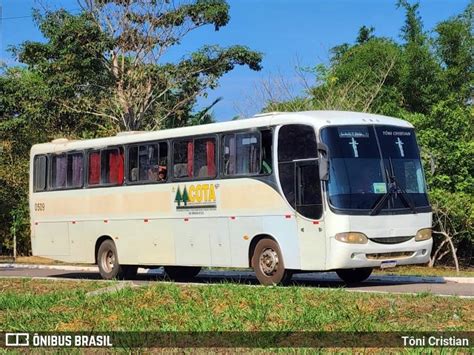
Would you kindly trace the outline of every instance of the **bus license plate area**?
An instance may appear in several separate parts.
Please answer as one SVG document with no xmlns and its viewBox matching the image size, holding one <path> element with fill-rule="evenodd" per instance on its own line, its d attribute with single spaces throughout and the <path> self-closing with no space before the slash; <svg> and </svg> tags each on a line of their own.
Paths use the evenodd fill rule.
<svg viewBox="0 0 474 355">
<path fill-rule="evenodd" d="M 387 261 L 383 261 L 380 266 L 381 269 L 392 268 L 396 267 L 397 263 L 397 261 L 391 260 Z"/>
</svg>

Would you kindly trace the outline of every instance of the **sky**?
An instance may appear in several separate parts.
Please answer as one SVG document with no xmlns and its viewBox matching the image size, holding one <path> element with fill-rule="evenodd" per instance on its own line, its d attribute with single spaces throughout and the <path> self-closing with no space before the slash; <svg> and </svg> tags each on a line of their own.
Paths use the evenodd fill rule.
<svg viewBox="0 0 474 355">
<path fill-rule="evenodd" d="M 190 33 L 179 46 L 172 49 L 165 58 L 172 61 L 186 56 L 206 44 L 217 44 L 225 47 L 237 44 L 244 45 L 263 54 L 263 69 L 257 73 L 245 67 L 238 67 L 221 78 L 219 87 L 209 92 L 207 98 L 199 98 L 197 108 L 203 107 L 221 96 L 222 100 L 214 107 L 214 115 L 217 121 L 226 121 L 238 115 L 248 116 L 259 112 L 262 107 L 262 87 L 271 84 L 273 92 L 282 92 L 277 88 L 285 85 L 291 93 L 297 94 L 303 89 L 301 78 L 296 72 L 295 67 L 313 67 L 318 64 L 328 62 L 330 48 L 346 42 L 353 43 L 362 24 L 375 27 L 375 35 L 388 37 L 400 42 L 400 30 L 404 23 L 404 11 L 396 8 L 396 0 L 228 0 L 230 7 L 230 23 L 216 32 L 212 27 L 202 28 Z M 10 65 L 17 64 L 7 49 L 24 41 L 44 41 L 31 16 L 32 9 L 45 6 L 49 9 L 63 8 L 76 12 L 80 9 L 76 0 L 0 0 L 0 59 Z M 462 12 L 469 4 L 470 0 L 420 0 L 420 12 L 425 30 L 432 30 L 437 23 Z"/>
</svg>

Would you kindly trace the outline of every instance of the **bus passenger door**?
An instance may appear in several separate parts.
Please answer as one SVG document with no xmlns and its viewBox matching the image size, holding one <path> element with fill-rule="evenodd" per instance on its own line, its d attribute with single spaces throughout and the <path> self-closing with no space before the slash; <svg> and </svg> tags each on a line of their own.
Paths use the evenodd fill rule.
<svg viewBox="0 0 474 355">
<path fill-rule="evenodd" d="M 324 226 L 321 185 L 317 159 L 303 161 L 297 162 L 295 171 L 296 197 L 295 206 L 297 213 L 297 219 L 301 261 L 301 268 L 304 270 L 321 270 L 325 268 L 325 258 L 326 242 Z"/>
</svg>

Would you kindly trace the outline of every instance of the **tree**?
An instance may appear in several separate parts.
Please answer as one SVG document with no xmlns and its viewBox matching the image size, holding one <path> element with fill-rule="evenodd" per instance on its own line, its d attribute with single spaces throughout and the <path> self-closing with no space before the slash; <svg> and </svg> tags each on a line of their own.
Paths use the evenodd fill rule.
<svg viewBox="0 0 474 355">
<path fill-rule="evenodd" d="M 470 265 L 473 254 L 472 246 L 474 241 L 474 200 L 473 195 L 460 192 L 452 193 L 439 189 L 431 189 L 430 194 L 433 210 L 433 236 L 436 242 L 431 257 L 429 266 L 433 266 L 437 263 L 445 261 L 447 255 L 451 257 L 457 270 L 459 271 L 459 264 Z"/>
<path fill-rule="evenodd" d="M 111 125 L 120 130 L 157 129 L 165 127 L 186 125 L 197 98 L 218 85 L 218 79 L 237 65 L 246 65 L 253 70 L 260 70 L 261 54 L 239 45 L 224 48 L 214 45 L 207 45 L 176 63 L 166 62 L 164 56 L 171 47 L 178 45 L 187 34 L 206 25 L 212 25 L 217 31 L 229 22 L 228 5 L 224 0 L 199 0 L 188 3 L 180 2 L 141 0 L 130 1 L 116 0 L 105 1 L 93 0 L 82 0 L 81 4 L 83 11 L 80 15 L 74 16 L 64 11 L 48 12 L 43 16 L 36 15 L 41 30 L 48 42 L 44 44 L 32 42 L 26 42 L 16 50 L 19 58 L 31 68 L 40 70 L 56 83 L 64 78 L 69 84 L 65 95 L 56 96 L 61 107 L 69 112 L 93 115 L 105 125 Z"/>
<path fill-rule="evenodd" d="M 435 47 L 438 55 L 445 67 L 443 75 L 443 79 L 447 84 L 448 92 L 454 94 L 461 103 L 467 103 L 470 99 L 472 103 L 474 86 L 468 84 L 474 82 L 474 37 L 472 36 L 474 12 L 474 5 L 472 2 L 465 11 L 460 15 L 442 22 L 437 25 L 435 29 L 438 35 L 435 41 Z"/>
<path fill-rule="evenodd" d="M 305 92 L 305 96 L 291 97 L 290 85 L 281 78 L 271 81 L 262 83 L 260 91 L 266 102 L 265 111 L 339 110 L 344 110 L 366 112 L 372 112 L 397 115 L 400 110 L 400 104 L 403 100 L 399 86 L 402 57 L 401 47 L 388 39 L 374 37 L 363 43 L 350 46 L 338 46 L 332 51 L 333 55 L 329 67 L 321 64 L 313 68 L 299 69 L 298 74 L 302 81 Z M 314 84 L 305 79 L 308 73 L 316 79 Z"/>
<path fill-rule="evenodd" d="M 401 34 L 404 41 L 404 62 L 401 80 L 401 87 L 404 99 L 404 106 L 408 111 L 415 112 L 427 113 L 435 102 L 439 100 L 445 90 L 440 74 L 441 70 L 430 49 L 426 35 L 423 31 L 423 25 L 418 11 L 419 5 L 417 2 L 412 5 L 406 0 L 399 0 L 397 6 L 405 9 L 406 13 L 405 24 L 402 28 Z"/>
<path fill-rule="evenodd" d="M 372 26 L 370 27 L 366 27 L 365 25 L 359 29 L 359 33 L 357 37 L 356 41 L 358 44 L 362 44 L 366 42 L 367 42 L 374 37 L 373 34 L 375 30 L 376 29 Z"/>
<path fill-rule="evenodd" d="M 48 134 L 48 121 L 45 117 L 46 108 L 42 106 L 46 94 L 44 84 L 40 77 L 24 69 L 7 69 L 0 79 L 0 244 L 11 250 L 13 246 L 11 228 L 15 227 L 15 232 L 18 237 L 18 250 L 20 254 L 28 253 L 30 248 L 29 235 L 28 189 L 29 151 L 32 143 L 45 138 Z M 43 123 L 36 127 L 35 123 Z"/>
</svg>

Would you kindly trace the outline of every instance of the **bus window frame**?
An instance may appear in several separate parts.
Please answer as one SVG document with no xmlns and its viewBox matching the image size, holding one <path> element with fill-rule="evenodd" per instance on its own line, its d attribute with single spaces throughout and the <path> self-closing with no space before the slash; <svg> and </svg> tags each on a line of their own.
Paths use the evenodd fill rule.
<svg viewBox="0 0 474 355">
<path fill-rule="evenodd" d="M 263 156 L 262 141 L 262 130 L 270 130 L 272 137 L 271 153 L 272 165 L 272 171 L 269 173 L 241 174 L 225 175 L 223 170 L 224 164 L 224 156 L 222 153 L 219 157 L 219 166 L 220 166 L 218 178 L 221 179 L 236 179 L 248 177 L 265 177 L 272 176 L 275 172 L 275 126 L 263 126 L 250 129 L 237 130 L 233 131 L 228 131 L 219 133 L 220 139 L 220 145 L 219 150 L 223 152 L 224 150 L 224 135 L 247 133 L 255 133 L 256 130 L 259 135 L 260 148 L 260 152 L 259 156 L 260 160 L 260 171 L 262 168 L 262 160 Z"/>
<path fill-rule="evenodd" d="M 33 157 L 33 192 L 35 193 L 39 193 L 49 191 L 49 166 L 50 164 L 49 159 L 49 154 L 38 154 Z M 39 190 L 36 187 L 36 177 L 37 175 L 36 162 L 40 157 L 44 157 L 46 160 L 46 165 L 44 173 L 45 184 L 43 189 Z"/>
<path fill-rule="evenodd" d="M 85 150 L 78 150 L 73 150 L 47 154 L 48 160 L 48 173 L 47 180 L 48 178 L 47 187 L 49 187 L 41 192 L 48 191 L 56 191 L 73 190 L 77 190 L 85 188 L 86 182 L 85 184 L 85 180 L 86 167 L 87 165 L 85 161 Z M 66 155 L 66 170 L 68 168 L 69 155 L 73 155 L 75 154 L 82 154 L 83 160 L 82 164 L 83 166 L 83 172 L 80 186 L 72 187 L 67 186 L 68 176 L 66 171 L 66 186 L 64 187 L 54 187 L 51 185 L 52 181 L 52 168 L 53 164 L 52 163 L 54 156 Z"/>
<path fill-rule="evenodd" d="M 171 143 L 171 148 L 169 148 L 169 153 L 171 153 L 171 166 L 168 182 L 180 182 L 197 181 L 214 180 L 219 178 L 220 165 L 219 161 L 220 153 L 220 143 L 219 134 L 212 134 L 208 134 L 193 136 L 188 136 L 178 137 L 170 139 Z M 215 142 L 215 161 L 216 171 L 213 177 L 174 177 L 174 164 L 175 166 L 174 157 L 174 144 L 175 142 L 192 140 L 194 148 L 194 141 L 197 139 L 204 139 L 207 138 L 213 138 Z M 193 172 L 194 174 L 194 167 Z"/>
<path fill-rule="evenodd" d="M 125 156 L 124 161 L 125 159 L 124 166 L 125 171 L 124 180 L 124 185 L 129 186 L 143 185 L 164 184 L 170 182 L 169 174 L 170 168 L 169 170 L 170 154 L 170 140 L 167 139 L 163 140 L 158 140 L 138 142 L 125 145 Z M 160 158 L 160 153 L 161 149 L 160 147 L 160 143 L 164 143 L 167 144 L 167 165 L 166 163 L 167 175 L 165 181 L 142 180 L 132 181 L 130 180 L 129 157 L 129 150 L 135 147 L 139 147 L 141 145 L 151 145 L 155 144 L 158 145 L 158 161 Z"/>
<path fill-rule="evenodd" d="M 84 185 L 85 188 L 92 188 L 109 187 L 113 187 L 124 186 L 126 181 L 125 175 L 126 173 L 126 169 L 125 165 L 126 160 L 125 153 L 125 145 L 111 145 L 113 146 L 108 146 L 100 148 L 90 148 L 85 151 L 87 155 L 86 164 L 86 169 L 87 179 L 84 179 L 87 181 Z M 100 182 L 99 184 L 89 184 L 89 159 L 90 153 L 100 151 L 101 166 L 100 164 L 101 170 L 102 170 L 102 151 L 116 149 L 120 151 L 120 148 L 122 148 L 124 155 L 124 176 L 122 184 L 118 183 L 104 183 Z M 100 181 L 102 181 L 102 171 L 100 173 Z"/>
</svg>

